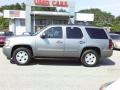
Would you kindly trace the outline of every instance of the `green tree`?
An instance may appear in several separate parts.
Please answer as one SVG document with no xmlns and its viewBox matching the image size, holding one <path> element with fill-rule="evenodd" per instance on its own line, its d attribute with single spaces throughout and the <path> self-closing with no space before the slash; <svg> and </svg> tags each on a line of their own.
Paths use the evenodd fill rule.
<svg viewBox="0 0 120 90">
<path fill-rule="evenodd" d="M 22 8 L 20 4 L 18 3 L 16 3 L 15 8 L 17 10 L 22 10 Z"/>
<path fill-rule="evenodd" d="M 120 16 L 119 16 L 115 18 L 114 23 L 115 24 L 116 24 L 120 25 Z"/>
<path fill-rule="evenodd" d="M 117 17 L 116 17 L 113 23 L 112 28 L 113 31 L 120 31 L 120 16 L 119 16 Z"/>
<path fill-rule="evenodd" d="M 89 23 L 92 25 L 97 26 L 112 26 L 112 24 L 114 20 L 114 16 L 112 15 L 110 14 L 112 13 L 108 13 L 100 10 L 100 9 L 93 8 L 91 9 L 87 9 L 79 11 L 81 13 L 93 13 L 95 16 L 94 21 Z"/>
<path fill-rule="evenodd" d="M 25 3 L 22 3 L 21 5 L 21 9 L 24 10 L 25 10 Z"/>
<path fill-rule="evenodd" d="M 3 12 L 3 10 L 22 10 L 22 6 L 18 3 L 9 5 L 2 6 L 0 7 L 0 11 Z"/>
<path fill-rule="evenodd" d="M 0 11 L 3 12 L 3 10 L 23 10 L 21 9 L 25 7 L 21 7 L 23 6 L 18 3 L 15 4 L 7 5 L 0 7 Z M 0 17 L 0 29 L 8 28 L 9 24 L 9 19 L 6 19 L 2 17 Z"/>
<path fill-rule="evenodd" d="M 9 20 L 2 17 L 0 17 L 0 29 L 8 28 L 9 22 Z"/>
</svg>

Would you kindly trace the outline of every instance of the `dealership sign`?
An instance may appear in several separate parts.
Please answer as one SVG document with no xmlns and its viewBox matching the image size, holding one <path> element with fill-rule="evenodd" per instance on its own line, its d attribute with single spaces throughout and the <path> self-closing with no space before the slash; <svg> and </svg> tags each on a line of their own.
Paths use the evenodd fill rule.
<svg viewBox="0 0 120 90">
<path fill-rule="evenodd" d="M 34 0 L 34 4 L 38 6 L 52 7 L 68 7 L 68 2 L 64 0 Z"/>
</svg>

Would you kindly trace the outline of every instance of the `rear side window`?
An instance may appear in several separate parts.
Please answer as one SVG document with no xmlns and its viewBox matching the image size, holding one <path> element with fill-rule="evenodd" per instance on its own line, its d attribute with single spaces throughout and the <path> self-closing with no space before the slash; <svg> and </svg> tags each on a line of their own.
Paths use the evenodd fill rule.
<svg viewBox="0 0 120 90">
<path fill-rule="evenodd" d="M 104 29 L 94 28 L 86 28 L 86 30 L 88 34 L 90 37 L 90 38 L 95 39 L 108 39 L 106 32 L 105 33 Z"/>
<path fill-rule="evenodd" d="M 67 38 L 70 39 L 81 39 L 83 36 L 81 29 L 77 27 L 67 27 L 66 30 L 67 34 Z"/>
</svg>

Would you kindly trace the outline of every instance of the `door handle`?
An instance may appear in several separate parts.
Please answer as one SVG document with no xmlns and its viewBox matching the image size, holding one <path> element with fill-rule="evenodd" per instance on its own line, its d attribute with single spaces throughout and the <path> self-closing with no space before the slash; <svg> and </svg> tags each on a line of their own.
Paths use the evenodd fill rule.
<svg viewBox="0 0 120 90">
<path fill-rule="evenodd" d="M 80 41 L 80 44 L 84 44 L 86 42 L 84 41 Z"/>
<path fill-rule="evenodd" d="M 60 41 L 55 42 L 58 44 L 62 44 L 64 42 Z"/>
</svg>

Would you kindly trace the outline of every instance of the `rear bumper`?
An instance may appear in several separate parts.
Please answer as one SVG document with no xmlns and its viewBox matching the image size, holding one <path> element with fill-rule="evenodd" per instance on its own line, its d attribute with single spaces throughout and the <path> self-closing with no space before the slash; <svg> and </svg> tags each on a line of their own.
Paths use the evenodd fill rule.
<svg viewBox="0 0 120 90">
<path fill-rule="evenodd" d="M 5 56 L 9 59 L 11 59 L 11 54 L 12 48 L 9 46 L 6 47 L 5 45 L 3 48 L 3 52 Z"/>
<path fill-rule="evenodd" d="M 101 57 L 108 57 L 112 56 L 113 52 L 113 50 L 103 50 L 101 53 Z"/>
</svg>

